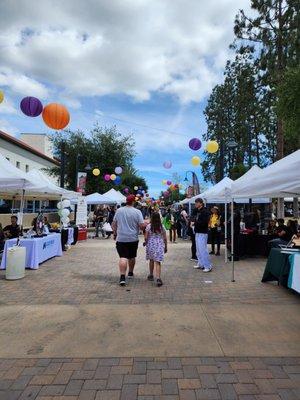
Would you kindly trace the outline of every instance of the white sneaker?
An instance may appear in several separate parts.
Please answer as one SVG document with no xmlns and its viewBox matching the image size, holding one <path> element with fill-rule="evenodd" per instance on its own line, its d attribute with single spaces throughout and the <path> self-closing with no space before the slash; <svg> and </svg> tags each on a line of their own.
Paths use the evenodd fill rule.
<svg viewBox="0 0 300 400">
<path fill-rule="evenodd" d="M 196 269 L 200 269 L 203 270 L 204 268 L 204 267 L 197 265 L 196 265 L 192 268 Z"/>
<path fill-rule="evenodd" d="M 205 268 L 204 267 L 203 272 L 211 272 L 212 268 L 213 267 L 208 267 L 210 268 Z"/>
</svg>

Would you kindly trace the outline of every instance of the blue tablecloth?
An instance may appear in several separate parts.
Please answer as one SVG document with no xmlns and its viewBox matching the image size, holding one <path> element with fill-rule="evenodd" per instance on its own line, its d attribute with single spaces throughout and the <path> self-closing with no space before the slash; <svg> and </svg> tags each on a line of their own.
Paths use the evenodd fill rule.
<svg viewBox="0 0 300 400">
<path fill-rule="evenodd" d="M 53 233 L 41 238 L 20 239 L 20 245 L 26 247 L 26 268 L 35 269 L 39 269 L 39 264 L 53 257 L 58 256 L 62 256 L 61 236 L 60 233 Z M 1 263 L 1 269 L 6 269 L 7 255 L 7 249 L 14 246 L 18 239 L 10 239 L 5 242 L 4 252 Z"/>
<path fill-rule="evenodd" d="M 300 254 L 294 254 L 289 256 L 289 259 L 291 267 L 290 269 L 288 281 L 288 287 L 300 293 Z"/>
</svg>

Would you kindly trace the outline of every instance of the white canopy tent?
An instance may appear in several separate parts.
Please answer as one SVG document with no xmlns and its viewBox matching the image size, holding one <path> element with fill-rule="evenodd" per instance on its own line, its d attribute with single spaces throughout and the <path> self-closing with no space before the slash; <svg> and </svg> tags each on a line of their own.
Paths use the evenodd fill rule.
<svg viewBox="0 0 300 400">
<path fill-rule="evenodd" d="M 25 188 L 33 184 L 30 180 L 26 175 L 26 173 L 17 168 L 11 163 L 2 155 L 0 154 L 0 192 L 8 191 L 12 191 Z"/>
<path fill-rule="evenodd" d="M 126 202 L 126 198 L 121 192 L 117 191 L 113 188 L 108 191 L 109 192 L 104 193 L 104 196 L 109 198 L 119 204 L 125 203 Z"/>
<path fill-rule="evenodd" d="M 88 205 L 103 204 L 115 204 L 118 202 L 105 195 L 102 195 L 96 192 L 94 193 L 89 195 L 85 197 L 86 201 L 86 202 Z"/>
<path fill-rule="evenodd" d="M 244 197 L 246 195 L 252 198 L 257 198 L 261 196 L 283 198 L 287 196 L 300 197 L 300 150 L 297 151 L 263 169 L 249 181 L 240 181 L 238 186 L 238 181 L 236 181 L 232 188 L 232 192 L 230 193 L 231 201 L 231 215 L 233 215 L 233 199 Z M 234 281 L 234 263 L 233 218 L 231 218 L 231 249 L 232 271 L 232 281 Z"/>
</svg>

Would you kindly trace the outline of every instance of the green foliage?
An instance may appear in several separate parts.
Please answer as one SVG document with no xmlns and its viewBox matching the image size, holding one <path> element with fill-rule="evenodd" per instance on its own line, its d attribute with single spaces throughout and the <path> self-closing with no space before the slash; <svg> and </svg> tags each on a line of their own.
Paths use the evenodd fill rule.
<svg viewBox="0 0 300 400">
<path fill-rule="evenodd" d="M 132 135 L 124 136 L 117 131 L 116 127 L 102 128 L 97 125 L 91 130 L 90 135 L 86 135 L 81 131 L 69 131 L 60 132 L 50 137 L 53 144 L 56 155 L 60 158 L 62 145 L 64 142 L 66 158 L 65 179 L 65 187 L 75 190 L 76 180 L 76 163 L 78 163 L 78 171 L 84 172 L 87 164 L 94 168 L 100 168 L 100 175 L 97 177 L 92 174 L 92 170 L 88 171 L 86 191 L 87 194 L 97 191 L 103 193 L 113 187 L 117 190 L 123 190 L 126 186 L 133 191 L 133 186 L 141 186 L 147 191 L 147 185 L 144 179 L 138 175 L 137 171 L 133 167 L 133 159 L 135 155 L 134 145 L 135 145 Z M 121 185 L 116 185 L 111 182 L 105 182 L 103 178 L 104 174 L 113 174 L 116 166 L 121 166 L 123 169 Z M 59 176 L 61 171 L 57 168 L 53 168 L 50 172 L 54 175 Z"/>
<path fill-rule="evenodd" d="M 238 179 L 239 178 L 246 173 L 249 168 L 247 167 L 243 164 L 237 164 L 231 168 L 230 173 L 230 178 L 234 180 Z"/>
<path fill-rule="evenodd" d="M 295 148 L 295 146 L 300 147 L 300 67 L 292 68 L 287 70 L 284 76 L 284 78 L 278 89 L 278 100 L 277 109 L 279 116 L 283 119 L 286 139 L 285 143 L 287 153 L 291 149 Z"/>
</svg>

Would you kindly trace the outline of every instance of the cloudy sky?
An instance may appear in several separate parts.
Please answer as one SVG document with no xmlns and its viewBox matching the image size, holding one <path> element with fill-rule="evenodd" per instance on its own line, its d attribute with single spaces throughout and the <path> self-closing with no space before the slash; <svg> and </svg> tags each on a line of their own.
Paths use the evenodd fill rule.
<svg viewBox="0 0 300 400">
<path fill-rule="evenodd" d="M 0 129 L 15 136 L 21 132 L 52 133 L 45 126 L 40 118 L 30 118 L 23 115 L 19 109 L 20 100 L 27 95 L 39 97 L 43 103 L 58 102 L 65 104 L 71 112 L 70 129 L 82 129 L 88 132 L 96 121 L 101 125 L 111 126 L 115 124 L 122 133 L 134 133 L 138 154 L 134 165 L 148 181 L 152 195 L 157 195 L 162 188 L 161 181 L 176 172 L 184 177 L 187 170 L 194 170 L 201 178 L 201 168 L 195 169 L 189 161 L 195 153 L 188 149 L 188 140 L 193 137 L 201 138 L 206 129 L 203 109 L 213 86 L 221 81 L 225 63 L 230 54 L 228 47 L 233 38 L 233 20 L 239 8 L 249 9 L 250 0 L 119 0 L 39 0 L 0 0 L 0 49 L 1 53 L 0 74 L 0 88 L 5 94 L 5 100 L 0 106 Z M 165 160 L 172 160 L 173 166 L 171 170 L 164 169 L 162 165 Z M 204 155 L 200 150 L 199 154 L 203 159 Z"/>
</svg>

